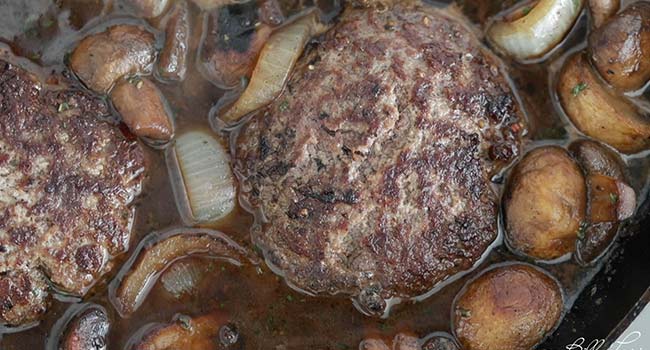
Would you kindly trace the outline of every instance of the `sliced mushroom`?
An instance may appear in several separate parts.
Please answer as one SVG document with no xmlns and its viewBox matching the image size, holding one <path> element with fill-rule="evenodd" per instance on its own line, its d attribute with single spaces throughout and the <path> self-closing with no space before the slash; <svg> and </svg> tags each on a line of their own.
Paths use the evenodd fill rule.
<svg viewBox="0 0 650 350">
<path fill-rule="evenodd" d="M 120 114 L 124 122 L 135 135 L 157 141 L 165 142 L 170 140 L 173 136 L 174 132 L 173 119 L 164 97 L 161 92 L 151 80 L 144 78 L 137 77 L 129 79 L 122 80 L 111 90 L 111 98 L 116 109 Z"/>
<path fill-rule="evenodd" d="M 650 80 L 650 2 L 640 1 L 629 6 L 617 15 L 592 32 L 589 37 L 589 45 L 590 55 L 595 67 L 605 81 L 621 91 L 635 91 L 640 89 Z"/>
<path fill-rule="evenodd" d="M 563 294 L 557 282 L 545 272 L 530 265 L 518 263 L 490 269 L 468 284 L 461 292 L 454 303 L 452 312 L 454 332 L 463 349 L 468 350 L 529 350 L 542 341 L 558 324 L 563 312 Z"/>
<path fill-rule="evenodd" d="M 606 21 L 617 13 L 620 7 L 620 0 L 588 0 L 588 3 L 591 15 L 593 28 L 597 28 L 603 25 Z"/>
<path fill-rule="evenodd" d="M 579 235 L 576 247 L 576 257 L 579 262 L 585 265 L 591 264 L 598 259 L 612 242 L 618 230 L 620 221 L 624 220 L 631 216 L 636 208 L 636 196 L 634 191 L 626 182 L 621 161 L 616 154 L 596 142 L 588 140 L 579 140 L 570 145 L 569 150 L 578 161 L 587 175 L 586 177 L 589 201 L 586 223 Z"/>
<path fill-rule="evenodd" d="M 70 57 L 70 66 L 77 76 L 91 89 L 99 93 L 107 93 L 116 81 L 123 76 L 150 72 L 156 55 L 155 48 L 155 36 L 138 25 L 125 25 L 110 26 L 106 31 L 88 36 L 81 41 Z"/>
<path fill-rule="evenodd" d="M 271 33 L 272 29 L 269 25 L 260 23 L 257 2 L 253 0 L 229 4 L 211 11 L 206 18 L 206 29 L 199 52 L 200 62 L 200 68 L 207 77 L 218 86 L 225 88 L 232 88 L 240 84 L 242 78 L 249 77 L 254 67 L 258 56 L 264 44 Z"/>
<path fill-rule="evenodd" d="M 577 164 L 564 149 L 552 146 L 546 146 L 531 151 L 515 166 L 509 178 L 504 198 L 506 235 L 506 239 L 510 247 L 519 252 L 538 259 L 549 260 L 556 259 L 574 251 L 576 238 L 585 220 L 586 208 L 586 187 L 583 173 Z"/>
<path fill-rule="evenodd" d="M 110 321 L 104 309 L 97 305 L 91 305 L 90 307 L 84 308 L 78 315 L 77 314 L 67 326 L 59 347 L 62 350 L 104 350 L 108 348 L 108 340 L 107 338 L 110 327 Z"/>
<path fill-rule="evenodd" d="M 572 56 L 566 61 L 560 74 L 557 89 L 560 101 L 565 112 L 576 127 L 585 134 L 610 145 L 622 152 L 629 153 L 635 153 L 650 147 L 650 120 L 640 112 L 638 108 L 630 102 L 605 86 L 592 68 L 584 54 L 580 52 Z"/>
<path fill-rule="evenodd" d="M 158 72 L 161 78 L 166 80 L 179 81 L 184 79 L 187 69 L 187 59 L 189 47 L 190 31 L 190 15 L 187 3 L 184 1 L 179 1 L 174 6 L 162 23 L 165 29 L 165 41 L 158 63 Z"/>
</svg>

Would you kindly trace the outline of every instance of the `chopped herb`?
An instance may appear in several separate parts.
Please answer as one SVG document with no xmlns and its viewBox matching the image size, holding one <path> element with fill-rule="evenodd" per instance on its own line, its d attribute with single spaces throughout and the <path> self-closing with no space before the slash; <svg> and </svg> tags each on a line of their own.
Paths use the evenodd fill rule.
<svg viewBox="0 0 650 350">
<path fill-rule="evenodd" d="M 461 308 L 459 309 L 460 313 L 461 317 L 462 317 L 466 318 L 471 316 L 471 311 L 466 309 Z"/>
<path fill-rule="evenodd" d="M 41 56 L 39 53 L 35 52 L 30 55 L 30 59 L 34 60 L 38 60 L 42 57 Z"/>
<path fill-rule="evenodd" d="M 610 193 L 609 195 L 610 197 L 610 201 L 614 204 L 616 204 L 617 203 L 619 199 L 618 195 L 614 193 Z"/>
<path fill-rule="evenodd" d="M 47 18 L 43 20 L 42 26 L 45 28 L 50 28 L 54 23 L 54 22 L 51 18 Z"/>
<path fill-rule="evenodd" d="M 352 349 L 349 345 L 341 343 L 340 343 L 337 345 L 338 349 L 343 350 L 348 350 Z"/>
<path fill-rule="evenodd" d="M 577 236 L 580 240 L 584 239 L 586 231 L 589 226 L 589 224 L 588 223 L 583 221 L 584 222 L 581 222 L 580 226 L 577 232 Z"/>
<path fill-rule="evenodd" d="M 127 78 L 127 82 L 129 82 L 131 84 L 139 84 L 141 82 L 141 78 L 139 76 L 135 75 L 136 76 L 131 76 Z"/>
<path fill-rule="evenodd" d="M 191 327 L 191 321 L 189 317 L 185 315 L 180 315 L 178 319 L 179 322 L 181 327 L 186 330 L 189 330 Z"/>
<path fill-rule="evenodd" d="M 381 323 L 380 325 L 380 329 L 385 331 L 386 330 L 390 329 L 390 326 L 389 325 L 385 323 Z"/>
<path fill-rule="evenodd" d="M 60 104 L 59 105 L 57 110 L 59 113 L 64 112 L 70 109 L 70 107 L 68 103 L 67 102 L 63 102 Z"/>
<path fill-rule="evenodd" d="M 525 16 L 529 14 L 532 9 L 531 7 L 527 6 L 522 9 L 522 12 L 524 16 Z"/>
<path fill-rule="evenodd" d="M 288 302 L 292 302 L 294 299 L 292 295 L 286 295 L 286 298 Z"/>
<path fill-rule="evenodd" d="M 280 111 L 283 112 L 287 111 L 289 107 L 289 104 L 287 100 L 285 100 L 281 102 L 279 106 Z"/>
<path fill-rule="evenodd" d="M 571 92 L 574 97 L 578 96 L 581 92 L 587 88 L 588 86 L 586 83 L 582 82 L 581 82 L 574 86 Z"/>
<path fill-rule="evenodd" d="M 576 11 L 578 11 L 580 8 L 582 4 L 581 5 L 581 0 L 573 0 L 574 6 Z"/>
<path fill-rule="evenodd" d="M 220 303 L 220 305 L 219 305 L 221 309 L 225 308 L 225 304 L 224 303 Z"/>
</svg>

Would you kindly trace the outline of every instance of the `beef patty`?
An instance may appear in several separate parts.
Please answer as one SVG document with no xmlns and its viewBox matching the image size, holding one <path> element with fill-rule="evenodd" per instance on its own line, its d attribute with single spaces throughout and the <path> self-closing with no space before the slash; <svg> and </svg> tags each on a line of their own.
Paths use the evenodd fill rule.
<svg viewBox="0 0 650 350">
<path fill-rule="evenodd" d="M 392 297 L 411 297 L 423 294 L 448 277 L 473 266 L 497 236 L 497 197 L 490 184 L 490 177 L 518 155 L 523 117 L 498 60 L 483 48 L 473 33 L 449 12 L 425 6 L 400 4 L 382 9 L 347 9 L 339 23 L 305 54 L 282 95 L 267 109 L 257 114 L 239 131 L 235 168 L 243 180 L 242 200 L 257 210 L 263 224 L 253 229 L 253 240 L 263 251 L 270 265 L 283 273 L 290 284 L 311 293 L 350 295 L 357 298 L 366 311 L 376 313 L 384 311 L 384 299 Z"/>
<path fill-rule="evenodd" d="M 63 77 L 52 77 L 50 82 L 59 79 L 57 86 L 49 86 L 25 70 L 0 58 L 0 324 L 19 325 L 36 320 L 46 311 L 49 298 L 50 284 L 67 293 L 81 296 L 102 275 L 111 268 L 110 258 L 122 252 L 128 247 L 133 212 L 128 205 L 140 191 L 144 167 L 144 154 L 137 141 L 126 139 L 118 129 L 99 119 L 110 114 L 107 105 L 100 99 L 78 89 L 68 88 Z"/>
</svg>

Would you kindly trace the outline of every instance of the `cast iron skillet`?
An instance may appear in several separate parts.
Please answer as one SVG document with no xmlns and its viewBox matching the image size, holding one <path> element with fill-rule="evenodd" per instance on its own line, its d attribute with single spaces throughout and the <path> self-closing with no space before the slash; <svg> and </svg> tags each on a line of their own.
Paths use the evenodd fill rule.
<svg viewBox="0 0 650 350">
<path fill-rule="evenodd" d="M 585 346 L 595 339 L 606 339 L 605 344 L 598 349 L 606 350 L 629 325 L 643 308 L 650 303 L 650 216 L 647 215 L 649 207 L 646 202 L 637 215 L 643 215 L 644 219 L 629 230 L 632 234 L 619 237 L 617 241 L 612 248 L 611 257 L 583 291 L 554 334 L 543 344 L 537 349 L 544 350 L 561 350 L 581 336 L 586 339 Z"/>
</svg>

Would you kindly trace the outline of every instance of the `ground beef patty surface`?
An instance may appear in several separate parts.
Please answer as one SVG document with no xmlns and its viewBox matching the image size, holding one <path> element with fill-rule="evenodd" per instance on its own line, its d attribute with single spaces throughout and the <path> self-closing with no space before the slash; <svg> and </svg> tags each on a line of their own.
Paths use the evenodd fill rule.
<svg viewBox="0 0 650 350">
<path fill-rule="evenodd" d="M 111 257 L 124 251 L 128 245 L 133 212 L 128 205 L 140 190 L 144 167 L 143 151 L 136 141 L 126 139 L 118 129 L 100 120 L 109 114 L 108 106 L 100 99 L 80 90 L 67 88 L 61 80 L 54 87 L 48 87 L 27 71 L 0 58 L 0 324 L 19 325 L 36 320 L 46 311 L 50 292 L 49 281 L 60 290 L 81 296 L 97 279 L 111 268 Z"/>
<path fill-rule="evenodd" d="M 398 4 L 383 10 L 347 9 L 339 23 L 305 54 L 283 94 L 267 109 L 259 113 L 243 127 L 238 138 L 235 167 L 243 179 L 242 198 L 263 214 L 264 223 L 253 230 L 253 238 L 263 251 L 269 263 L 283 273 L 290 284 L 312 293 L 352 295 L 370 312 L 382 312 L 384 298 L 416 296 L 426 292 L 451 275 L 470 268 L 482 255 L 497 235 L 497 197 L 491 187 L 489 178 L 518 155 L 523 116 L 496 59 L 482 48 L 473 33 L 447 12 L 424 5 Z"/>
</svg>

